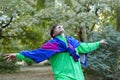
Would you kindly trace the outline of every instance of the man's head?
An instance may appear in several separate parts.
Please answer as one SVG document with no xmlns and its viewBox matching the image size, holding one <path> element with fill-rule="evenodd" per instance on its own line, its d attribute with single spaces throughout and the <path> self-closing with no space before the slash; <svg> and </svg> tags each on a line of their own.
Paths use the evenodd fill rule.
<svg viewBox="0 0 120 80">
<path fill-rule="evenodd" d="M 54 37 L 63 33 L 64 33 L 64 29 L 61 25 L 55 24 L 52 28 L 50 33 L 51 37 Z"/>
</svg>

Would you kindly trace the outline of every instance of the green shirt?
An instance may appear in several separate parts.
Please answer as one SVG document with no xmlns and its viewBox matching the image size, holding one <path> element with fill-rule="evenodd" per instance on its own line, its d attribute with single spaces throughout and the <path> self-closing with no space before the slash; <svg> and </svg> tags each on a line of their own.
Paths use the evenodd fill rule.
<svg viewBox="0 0 120 80">
<path fill-rule="evenodd" d="M 55 80 L 84 80 L 84 77 L 83 72 L 81 67 L 80 58 L 78 62 L 75 62 L 68 52 L 60 52 L 62 53 L 58 53 L 52 56 L 49 60 L 51 64 L 54 75 Z M 76 48 L 75 49 L 77 53 L 78 54 L 89 53 L 91 51 L 96 50 L 99 46 L 100 42 L 96 42 L 92 43 L 80 43 L 80 45 Z M 66 45 L 68 45 L 65 37 L 64 39 L 60 34 L 58 37 L 58 38 L 66 43 Z M 17 58 L 22 60 L 22 58 L 18 56 L 22 55 L 20 54 L 16 56 L 18 57 Z M 26 59 L 28 57 L 24 57 L 23 60 L 25 60 L 29 61 L 30 60 Z"/>
</svg>

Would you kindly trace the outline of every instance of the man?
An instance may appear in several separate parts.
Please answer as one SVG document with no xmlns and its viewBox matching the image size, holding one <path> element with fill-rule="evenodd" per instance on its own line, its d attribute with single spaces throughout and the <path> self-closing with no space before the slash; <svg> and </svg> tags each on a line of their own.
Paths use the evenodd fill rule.
<svg viewBox="0 0 120 80">
<path fill-rule="evenodd" d="M 99 42 L 89 43 L 83 43 L 78 41 L 72 37 L 71 36 L 67 36 L 64 34 L 65 32 L 62 26 L 58 25 L 54 25 L 52 29 L 51 30 L 50 34 L 53 39 L 48 41 L 48 42 L 42 45 L 39 49 L 27 51 L 23 51 L 17 54 L 13 54 L 6 56 L 6 58 L 9 62 L 10 61 L 16 58 L 22 60 L 28 61 L 33 61 L 37 63 L 38 63 L 47 59 L 49 59 L 49 60 L 51 64 L 54 75 L 55 80 L 84 80 L 84 77 L 83 72 L 81 67 L 81 63 L 83 62 L 84 65 L 85 60 L 82 61 L 82 58 L 82 57 L 78 55 L 82 54 L 83 55 L 89 53 L 91 51 L 95 50 L 100 46 L 98 45 L 108 43 L 104 40 L 98 41 Z"/>
</svg>

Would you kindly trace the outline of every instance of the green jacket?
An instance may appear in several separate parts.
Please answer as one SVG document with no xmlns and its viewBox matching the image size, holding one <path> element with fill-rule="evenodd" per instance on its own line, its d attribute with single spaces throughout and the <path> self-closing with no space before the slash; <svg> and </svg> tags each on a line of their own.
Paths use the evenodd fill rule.
<svg viewBox="0 0 120 80">
<path fill-rule="evenodd" d="M 68 52 L 61 52 L 63 53 L 58 53 L 52 56 L 49 60 L 51 64 L 55 80 L 84 80 L 84 77 L 83 72 L 81 66 L 80 60 L 77 62 L 75 62 L 71 56 L 70 56 Z M 92 43 L 80 43 L 80 45 L 75 49 L 77 53 L 77 54 L 81 54 L 88 53 L 92 51 L 97 49 L 99 46 L 100 42 L 96 42 Z M 18 58 L 16 59 L 23 60 L 24 60 L 28 62 L 32 61 L 31 59 L 24 56 L 18 53 L 16 57 Z M 60 36 L 58 36 L 58 38 L 66 43 L 66 45 L 68 45 L 65 37 L 64 39 L 60 34 Z"/>
</svg>

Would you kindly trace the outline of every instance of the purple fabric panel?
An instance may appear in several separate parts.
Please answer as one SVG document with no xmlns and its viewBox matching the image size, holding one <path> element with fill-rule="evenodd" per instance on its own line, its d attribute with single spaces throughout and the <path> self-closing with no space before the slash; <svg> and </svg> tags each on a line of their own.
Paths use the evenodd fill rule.
<svg viewBox="0 0 120 80">
<path fill-rule="evenodd" d="M 48 42 L 42 46 L 41 47 L 41 48 L 49 50 L 59 51 L 58 47 L 58 43 L 54 42 L 50 43 L 52 42 Z"/>
</svg>

